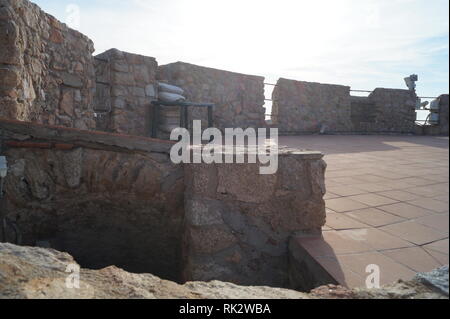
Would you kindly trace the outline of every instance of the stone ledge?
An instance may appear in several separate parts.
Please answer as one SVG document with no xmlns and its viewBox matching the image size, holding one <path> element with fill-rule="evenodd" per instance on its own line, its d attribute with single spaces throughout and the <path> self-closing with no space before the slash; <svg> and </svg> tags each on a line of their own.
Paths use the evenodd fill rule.
<svg viewBox="0 0 450 319">
<path fill-rule="evenodd" d="M 160 153 L 164 153 L 168 154 L 175 142 L 144 137 L 110 133 L 95 131 L 90 131 L 64 127 L 47 125 L 4 119 L 0 119 L 0 130 L 7 139 L 26 141 L 39 140 L 66 143 L 67 144 L 74 144 L 85 147 L 95 149 L 116 148 L 128 151 L 139 151 Z"/>
</svg>

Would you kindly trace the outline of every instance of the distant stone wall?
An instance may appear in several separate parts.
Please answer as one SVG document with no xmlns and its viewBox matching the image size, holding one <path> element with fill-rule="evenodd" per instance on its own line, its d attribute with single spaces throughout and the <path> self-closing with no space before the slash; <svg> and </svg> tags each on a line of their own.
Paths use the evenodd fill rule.
<svg viewBox="0 0 450 319">
<path fill-rule="evenodd" d="M 155 58 L 138 55 L 120 51 L 116 49 L 111 49 L 95 57 L 95 65 L 97 88 L 95 99 L 95 109 L 97 113 L 97 128 L 100 130 L 118 133 L 143 136 L 150 136 L 151 128 L 151 101 L 156 99 L 156 74 L 158 65 Z"/>
<path fill-rule="evenodd" d="M 323 129 L 329 132 L 347 132 L 351 131 L 352 125 L 350 118 L 351 111 L 350 106 L 350 88 L 346 86 L 324 84 L 290 80 L 281 78 L 277 83 L 273 93 L 273 110 L 272 119 L 275 127 L 279 128 L 281 134 L 311 133 L 315 133 L 319 132 Z"/>
<path fill-rule="evenodd" d="M 226 128 L 261 128 L 266 127 L 265 120 L 264 97 L 264 78 L 256 76 L 242 74 L 209 68 L 181 62 L 179 62 L 158 67 L 158 79 L 183 88 L 188 101 L 194 102 L 211 103 L 217 104 L 214 111 L 214 126 L 222 130 Z M 207 119 L 207 109 L 190 108 L 189 117 L 189 122 L 191 126 L 194 119 L 201 119 L 206 127 Z"/>
<path fill-rule="evenodd" d="M 438 132 L 442 135 L 449 135 L 449 95 L 447 94 L 443 94 L 438 98 L 439 100 L 439 124 L 440 132 Z"/>
<path fill-rule="evenodd" d="M 184 210 L 184 196 L 183 169 L 181 165 L 172 164 L 168 154 L 172 143 L 148 138 L 123 136 L 111 134 L 52 127 L 0 120 L 1 154 L 7 157 L 9 171 L 4 185 L 5 197 L 1 211 L 17 224 L 21 232 L 23 245 L 46 245 L 73 254 L 83 266 L 96 269 L 114 265 L 135 272 L 153 273 L 172 280 L 180 280 L 181 235 Z"/>
<path fill-rule="evenodd" d="M 94 50 L 92 41 L 80 33 L 69 28 L 51 16 L 45 13 L 37 6 L 26 0 L 0 0 L 0 117 L 84 129 L 93 129 L 95 125 L 93 110 L 93 100 L 95 89 L 93 60 L 91 55 Z"/>
<path fill-rule="evenodd" d="M 415 130 L 417 135 L 438 136 L 449 136 L 449 94 L 442 94 L 437 98 L 439 102 L 439 123 L 435 125 L 416 125 Z"/>
<path fill-rule="evenodd" d="M 416 116 L 415 106 L 416 106 L 417 97 L 415 93 L 408 90 L 394 89 L 377 88 L 366 98 L 356 98 L 352 97 L 352 105 L 351 103 L 352 115 L 359 114 L 356 118 L 352 116 L 353 128 L 353 132 L 382 133 L 413 133 L 414 131 Z"/>
<path fill-rule="evenodd" d="M 325 204 L 323 198 L 325 191 L 324 177 L 326 165 L 322 159 L 323 155 L 317 152 L 286 152 L 282 151 L 279 158 L 279 171 L 272 175 L 259 175 L 259 164 L 185 164 L 185 181 L 186 187 L 185 196 L 185 233 L 183 242 L 184 268 L 184 281 L 202 281 L 219 280 L 246 285 L 265 285 L 283 287 L 288 286 L 288 240 L 291 235 L 300 231 L 311 233 L 319 232 L 325 221 Z"/>
<path fill-rule="evenodd" d="M 273 93 L 273 112 L 272 116 L 273 126 L 279 128 L 281 134 L 296 134 L 321 132 L 326 133 L 414 133 L 415 116 L 416 94 L 406 90 L 377 88 L 367 97 L 360 97 L 350 96 L 350 88 L 346 86 L 323 84 L 280 79 Z"/>
</svg>

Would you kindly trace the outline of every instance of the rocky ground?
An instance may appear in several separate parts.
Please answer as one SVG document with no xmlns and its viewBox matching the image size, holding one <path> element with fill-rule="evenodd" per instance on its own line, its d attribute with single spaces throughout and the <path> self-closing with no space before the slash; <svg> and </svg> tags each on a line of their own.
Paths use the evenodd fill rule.
<svg viewBox="0 0 450 319">
<path fill-rule="evenodd" d="M 206 282 L 192 282 L 181 285 L 161 279 L 150 274 L 132 274 L 113 266 L 100 270 L 81 269 L 79 279 L 80 288 L 67 288 L 66 283 L 69 273 L 65 272 L 70 264 L 77 265 L 72 256 L 68 254 L 49 249 L 30 247 L 22 247 L 9 244 L 0 244 L 0 298 L 19 298 L 32 299 L 47 298 L 52 299 L 56 298 L 85 299 L 95 298 L 100 299 L 138 299 L 142 298 L 149 299 L 230 299 L 301 299 L 334 298 L 350 299 L 369 298 L 395 299 L 412 298 L 434 298 L 445 299 L 449 296 L 424 284 L 419 279 L 409 282 L 400 282 L 381 289 L 365 290 L 349 290 L 343 287 L 329 286 L 320 287 L 308 294 L 291 290 L 265 287 L 244 287 L 218 281 Z M 446 277 L 448 290 L 448 270 L 447 268 Z M 69 280 L 69 284 L 76 282 Z"/>
</svg>

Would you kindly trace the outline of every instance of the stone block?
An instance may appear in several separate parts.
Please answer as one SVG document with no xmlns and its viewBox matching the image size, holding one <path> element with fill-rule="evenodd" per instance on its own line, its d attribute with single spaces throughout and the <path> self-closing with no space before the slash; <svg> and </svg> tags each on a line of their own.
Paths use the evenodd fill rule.
<svg viewBox="0 0 450 319">
<path fill-rule="evenodd" d="M 66 72 L 60 72 L 59 75 L 62 80 L 64 85 L 75 88 L 82 88 L 83 86 L 83 84 L 82 80 L 79 76 Z"/>
<path fill-rule="evenodd" d="M 278 171 L 272 175 L 259 175 L 260 163 L 250 164 L 185 164 L 185 204 L 186 216 L 184 229 L 186 246 L 183 251 L 186 261 L 184 267 L 185 279 L 189 281 L 219 279 L 236 283 L 284 286 L 288 283 L 287 249 L 289 238 L 298 232 L 318 233 L 325 223 L 324 176 L 326 165 L 322 158 L 323 154 L 316 152 L 298 152 L 281 150 Z M 214 261 L 214 270 L 210 266 L 210 261 Z"/>
</svg>

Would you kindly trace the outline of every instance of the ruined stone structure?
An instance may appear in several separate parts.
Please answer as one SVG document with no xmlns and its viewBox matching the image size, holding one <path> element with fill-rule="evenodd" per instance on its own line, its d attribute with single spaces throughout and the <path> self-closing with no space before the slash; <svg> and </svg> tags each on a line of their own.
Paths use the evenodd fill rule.
<svg viewBox="0 0 450 319">
<path fill-rule="evenodd" d="M 266 128 L 264 102 L 264 78 L 219 70 L 179 62 L 158 67 L 156 59 L 111 49 L 93 58 L 93 44 L 87 37 L 71 29 L 26 0 L 0 0 L 0 155 L 7 157 L 9 171 L 5 181 L 5 195 L 0 212 L 19 228 L 25 245 L 45 245 L 69 252 L 85 267 L 98 268 L 114 265 L 136 272 L 149 272 L 175 281 L 220 279 L 241 284 L 289 286 L 293 280 L 289 273 L 289 240 L 293 236 L 319 232 L 325 222 L 324 183 L 325 163 L 320 152 L 281 150 L 278 173 L 272 175 L 259 175 L 259 164 L 173 164 L 168 156 L 173 142 L 147 138 L 151 130 L 152 101 L 157 98 L 157 81 L 166 82 L 183 88 L 189 102 L 215 103 L 214 126 L 222 130 L 226 128 Z M 349 87 L 280 79 L 274 93 L 274 124 L 283 134 L 295 134 L 325 132 L 410 133 L 414 127 L 415 95 L 405 90 L 376 89 L 368 98 L 351 98 Z M 441 98 L 445 118 L 441 119 L 442 133 L 448 132 L 448 95 Z M 189 121 L 201 119 L 206 124 L 206 109 L 190 108 Z"/>
<path fill-rule="evenodd" d="M 116 49 L 111 49 L 95 57 L 95 66 L 97 87 L 95 99 L 95 110 L 97 113 L 97 129 L 112 132 L 143 136 L 150 136 L 151 126 L 151 101 L 156 99 L 157 90 L 156 83 L 157 62 L 154 58 L 123 52 Z"/>
<path fill-rule="evenodd" d="M 94 67 L 92 54 L 94 50 L 92 41 L 80 33 L 69 28 L 51 16 L 41 11 L 39 7 L 25 0 L 0 0 L 0 117 L 85 129 L 95 129 L 95 123 L 93 113 L 93 99 L 95 90 Z"/>
<path fill-rule="evenodd" d="M 173 280 L 178 280 L 180 271 L 180 250 L 182 226 L 184 212 L 183 179 L 183 167 L 171 163 L 168 153 L 173 143 L 165 141 L 43 126 L 13 121 L 0 120 L 1 154 L 7 157 L 9 170 L 4 189 L 5 195 L 3 211 L 18 226 L 22 234 L 22 244 L 34 246 L 40 242 L 47 242 L 49 246 L 72 253 L 85 267 L 98 268 L 113 265 L 137 272 L 151 272 Z"/>
<path fill-rule="evenodd" d="M 280 130 L 281 134 L 294 134 L 326 132 L 333 133 L 414 133 L 415 116 L 416 95 L 410 91 L 404 90 L 377 88 L 367 97 L 355 97 L 350 95 L 350 88 L 345 86 L 314 83 L 280 79 L 273 93 L 273 122 Z"/>
<path fill-rule="evenodd" d="M 264 95 L 264 78 L 203 67 L 186 63 L 179 62 L 158 67 L 158 79 L 182 87 L 188 100 L 193 102 L 214 103 L 216 106 L 214 112 L 214 126 L 220 129 L 239 127 L 245 129 L 250 127 L 255 128 L 262 128 L 266 126 L 265 122 Z M 189 121 L 191 124 L 193 119 L 201 119 L 206 125 L 207 121 L 207 109 L 192 108 L 189 113 Z"/>
<path fill-rule="evenodd" d="M 439 102 L 439 122 L 437 125 L 421 126 L 416 126 L 416 135 L 444 135 L 449 136 L 449 94 L 443 94 L 437 98 Z"/>
<path fill-rule="evenodd" d="M 442 135 L 448 135 L 449 133 L 449 96 L 448 94 L 444 94 L 439 97 L 439 125 L 440 129 L 439 133 Z"/>
<path fill-rule="evenodd" d="M 54 248 L 71 253 L 86 267 L 99 268 L 114 265 L 137 272 L 149 272 L 175 281 L 220 279 L 242 284 L 257 284 L 288 287 L 288 240 L 296 232 L 318 233 L 325 222 L 324 183 L 325 163 L 320 152 L 281 151 L 278 173 L 270 175 L 259 175 L 260 164 L 173 164 L 168 156 L 173 142 L 147 138 L 48 126 L 8 120 L 0 120 L 1 153 L 7 157 L 9 170 L 5 183 L 5 207 L 1 208 L 20 229 L 24 244 L 33 246 L 43 242 Z"/>
<path fill-rule="evenodd" d="M 351 123 L 350 116 L 351 112 L 350 101 L 350 87 L 289 80 L 285 79 L 279 79 L 273 93 L 273 102 L 272 119 L 275 125 L 274 126 L 279 128 L 281 134 L 317 133 L 322 129 L 333 132 L 347 132 L 351 131 Z"/>
<path fill-rule="evenodd" d="M 288 243 L 290 236 L 298 232 L 320 233 L 325 221 L 325 204 L 323 198 L 325 193 L 324 176 L 326 165 L 320 152 L 303 152 L 286 150 L 280 152 L 278 173 L 270 175 L 260 175 L 258 164 L 191 164 L 185 166 L 186 197 L 185 202 L 184 279 L 191 281 L 201 281 L 220 280 L 249 285 L 266 285 L 282 287 L 288 287 Z"/>
<path fill-rule="evenodd" d="M 352 129 L 353 132 L 372 133 L 413 133 L 415 124 L 416 116 L 415 109 L 417 97 L 414 92 L 408 90 L 392 89 L 377 88 L 366 98 L 357 97 L 352 97 L 351 102 L 351 117 L 353 126 Z"/>
</svg>

